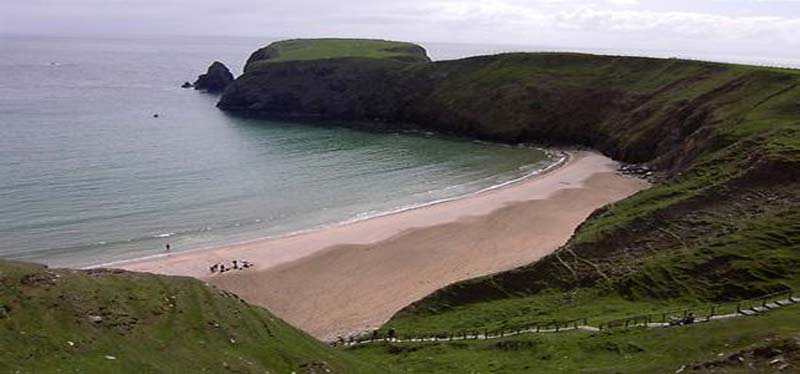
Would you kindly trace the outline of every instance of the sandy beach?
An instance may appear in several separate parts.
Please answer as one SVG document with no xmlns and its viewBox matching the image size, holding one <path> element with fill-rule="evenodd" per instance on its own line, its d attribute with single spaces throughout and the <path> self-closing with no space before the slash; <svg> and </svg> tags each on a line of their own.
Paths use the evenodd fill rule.
<svg viewBox="0 0 800 374">
<path fill-rule="evenodd" d="M 514 268 L 539 259 L 565 243 L 580 223 L 597 208 L 622 199 L 648 186 L 645 181 L 616 174 L 616 162 L 596 153 L 570 152 L 570 159 L 563 165 L 547 173 L 498 189 L 439 204 L 357 222 L 286 237 L 260 240 L 113 265 L 118 268 L 164 274 L 193 276 L 238 294 L 248 302 L 263 306 L 290 323 L 319 338 L 329 340 L 378 327 L 400 309 L 442 287 L 458 281 Z M 211 264 L 243 259 L 255 264 L 253 268 L 213 275 L 208 271 Z"/>
</svg>

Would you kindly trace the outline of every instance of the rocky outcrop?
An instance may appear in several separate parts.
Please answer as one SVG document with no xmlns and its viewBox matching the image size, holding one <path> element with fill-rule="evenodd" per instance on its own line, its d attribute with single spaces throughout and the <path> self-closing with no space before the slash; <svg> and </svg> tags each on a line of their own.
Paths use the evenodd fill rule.
<svg viewBox="0 0 800 374">
<path fill-rule="evenodd" d="M 225 65 L 218 61 L 214 61 L 209 67 L 206 73 L 202 75 L 200 75 L 193 85 L 196 90 L 201 90 L 213 93 L 220 93 L 224 91 L 226 87 L 234 81 L 234 76 Z"/>
<path fill-rule="evenodd" d="M 334 59 L 275 63 L 242 76 L 231 85 L 218 103 L 218 107 L 224 110 L 275 118 L 315 119 L 319 120 L 388 121 L 402 116 L 402 106 L 409 101 L 408 88 L 402 87 L 402 69 L 405 65 L 396 61 L 373 59 Z"/>
</svg>

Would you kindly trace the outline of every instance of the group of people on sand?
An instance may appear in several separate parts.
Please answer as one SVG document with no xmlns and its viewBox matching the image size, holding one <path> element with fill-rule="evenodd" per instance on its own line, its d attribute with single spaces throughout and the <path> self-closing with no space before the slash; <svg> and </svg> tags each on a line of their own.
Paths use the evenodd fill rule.
<svg viewBox="0 0 800 374">
<path fill-rule="evenodd" d="M 255 266 L 248 261 L 244 260 L 234 260 L 229 264 L 233 264 L 230 266 L 225 263 L 219 263 L 212 265 L 209 269 L 212 274 L 219 273 L 224 273 L 228 271 L 237 270 L 244 270 L 253 266 Z"/>
</svg>

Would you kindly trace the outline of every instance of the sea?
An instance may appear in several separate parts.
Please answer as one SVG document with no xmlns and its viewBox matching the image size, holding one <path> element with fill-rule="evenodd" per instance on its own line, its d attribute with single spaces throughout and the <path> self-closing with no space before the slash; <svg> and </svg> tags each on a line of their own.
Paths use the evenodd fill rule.
<svg viewBox="0 0 800 374">
<path fill-rule="evenodd" d="M 538 148 L 484 143 L 427 133 L 377 133 L 338 127 L 242 118 L 216 109 L 217 96 L 179 87 L 185 81 L 192 81 L 214 60 L 222 61 L 238 76 L 251 52 L 279 38 L 158 36 L 70 37 L 0 35 L 0 258 L 74 267 L 104 264 L 163 253 L 168 243 L 175 252 L 285 235 L 337 225 L 453 199 L 518 181 L 537 173 L 555 162 L 555 157 Z M 467 44 L 421 43 L 436 60 L 520 50 L 559 50 L 550 48 Z M 588 50 L 592 52 L 618 53 L 612 50 Z M 776 61 L 793 67 L 796 61 Z M 631 51 L 652 56 L 660 53 Z"/>
<path fill-rule="evenodd" d="M 289 234 L 358 220 L 459 197 L 530 176 L 554 161 L 541 149 L 475 142 L 427 133 L 376 133 L 337 127 L 242 118 L 220 111 L 214 106 L 220 97 L 179 87 L 185 81 L 192 81 L 214 60 L 224 61 L 238 75 L 250 53 L 272 40 L 265 38 L 154 37 L 51 37 L 3 36 L 0 41 L 0 258 L 74 267 L 108 263 L 162 253 L 167 243 L 175 252 Z"/>
</svg>

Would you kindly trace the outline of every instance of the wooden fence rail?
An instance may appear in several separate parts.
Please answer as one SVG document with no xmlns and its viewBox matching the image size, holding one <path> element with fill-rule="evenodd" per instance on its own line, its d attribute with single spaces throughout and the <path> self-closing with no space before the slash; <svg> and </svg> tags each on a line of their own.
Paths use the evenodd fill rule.
<svg viewBox="0 0 800 374">
<path fill-rule="evenodd" d="M 592 326 L 587 318 L 564 321 L 525 324 L 498 329 L 448 331 L 423 335 L 404 335 L 392 330 L 382 333 L 376 330 L 369 334 L 347 338 L 341 338 L 331 344 L 348 346 L 384 342 L 400 343 L 411 342 L 443 342 L 496 339 L 526 334 L 557 333 L 579 330 L 597 332 L 611 329 L 641 327 L 649 328 L 666 327 L 706 322 L 714 320 L 750 316 L 800 302 L 791 290 L 767 294 L 754 298 L 731 303 L 707 305 L 628 317 L 609 321 Z"/>
</svg>

